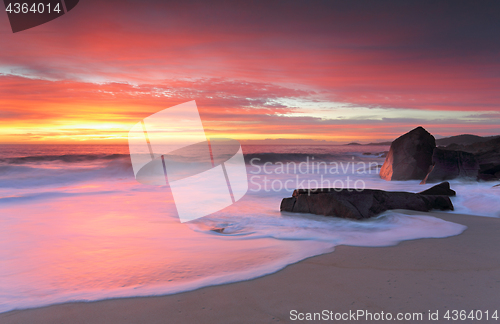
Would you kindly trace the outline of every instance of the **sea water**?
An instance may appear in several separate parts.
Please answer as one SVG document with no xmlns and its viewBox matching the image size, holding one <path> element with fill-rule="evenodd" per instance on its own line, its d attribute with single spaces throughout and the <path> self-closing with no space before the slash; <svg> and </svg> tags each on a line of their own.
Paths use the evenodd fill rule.
<svg viewBox="0 0 500 324">
<path fill-rule="evenodd" d="M 169 186 L 146 186 L 134 180 L 127 146 L 85 145 L 1 145 L 0 155 L 0 312 L 71 301 L 87 301 L 118 297 L 161 295 L 190 290 L 205 286 L 245 280 L 276 272 L 286 266 L 312 256 L 334 251 L 336 245 L 375 246 L 394 245 L 403 240 L 446 237 L 463 233 L 465 226 L 426 215 L 411 215 L 390 211 L 372 219 L 358 221 L 304 214 L 280 213 L 279 206 L 282 198 L 289 197 L 297 185 L 315 186 L 327 180 L 337 185 L 354 185 L 386 190 L 418 192 L 429 187 L 420 185 L 418 181 L 387 182 L 378 177 L 378 167 L 385 161 L 381 155 L 388 147 L 366 146 L 243 146 L 250 184 L 247 194 L 233 205 L 221 211 L 187 223 L 180 223 Z M 500 217 L 500 188 L 492 188 L 492 183 L 451 181 L 452 188 L 458 192 L 452 199 L 456 212 L 495 217 Z M 315 170 L 314 162 L 325 162 L 330 168 L 337 163 L 341 168 L 337 174 L 322 164 Z M 303 167 L 293 170 L 294 163 Z M 290 168 L 283 173 L 283 165 Z"/>
</svg>

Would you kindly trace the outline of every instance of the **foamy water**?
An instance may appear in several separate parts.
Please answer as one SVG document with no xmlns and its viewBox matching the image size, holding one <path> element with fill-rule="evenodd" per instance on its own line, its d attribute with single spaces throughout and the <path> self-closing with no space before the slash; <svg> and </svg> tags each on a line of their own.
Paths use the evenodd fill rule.
<svg viewBox="0 0 500 324">
<path fill-rule="evenodd" d="M 179 222 L 169 188 L 141 185 L 134 180 L 125 147 L 83 147 L 23 147 L 1 147 L 4 152 L 0 167 L 0 312 L 69 301 L 166 294 L 190 290 L 200 287 L 249 279 L 275 272 L 290 264 L 311 256 L 333 251 L 336 245 L 377 246 L 395 245 L 402 240 L 445 237 L 459 234 L 465 230 L 464 226 L 428 216 L 411 216 L 395 212 L 387 212 L 376 218 L 360 221 L 279 212 L 280 199 L 291 196 L 291 190 L 277 186 L 289 180 L 348 180 L 363 180 L 367 188 L 394 190 L 420 191 L 430 186 L 419 186 L 418 181 L 390 182 L 380 180 L 376 172 L 336 174 L 300 173 L 279 173 L 275 162 L 281 160 L 303 162 L 310 155 L 323 160 L 345 162 L 384 162 L 377 154 L 363 156 L 363 152 L 378 153 L 388 148 L 374 147 L 353 148 L 347 147 L 244 147 L 247 157 L 269 158 L 274 161 L 264 169 L 254 164 L 247 164 L 249 178 L 254 177 L 247 195 L 235 204 L 219 212 L 185 224 Z M 493 183 L 470 183 L 451 181 L 452 187 L 458 194 L 453 200 L 456 212 L 498 217 L 500 188 L 492 189 Z M 264 176 L 274 188 L 264 188 Z M 295 189 L 294 182 L 289 182 L 291 189 Z M 225 228 L 220 234 L 214 230 Z"/>
</svg>

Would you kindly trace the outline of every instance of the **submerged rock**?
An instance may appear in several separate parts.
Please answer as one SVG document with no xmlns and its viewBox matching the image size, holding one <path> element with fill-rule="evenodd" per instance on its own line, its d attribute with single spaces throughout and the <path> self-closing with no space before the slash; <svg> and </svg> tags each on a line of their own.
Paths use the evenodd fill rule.
<svg viewBox="0 0 500 324">
<path fill-rule="evenodd" d="M 423 180 L 429 171 L 429 167 L 432 163 L 432 157 L 435 146 L 436 148 L 435 138 L 422 127 L 418 127 L 401 136 L 392 142 L 391 146 L 380 172 L 380 177 L 385 180 Z"/>
<path fill-rule="evenodd" d="M 366 189 L 358 191 L 353 189 L 298 189 L 294 191 L 292 197 L 283 199 L 280 208 L 281 211 L 301 213 L 310 213 L 320 215 L 354 219 L 363 219 L 373 217 L 385 211 L 393 209 L 406 209 L 425 212 L 435 209 L 440 210 L 453 210 L 453 205 L 449 197 L 450 191 L 446 191 L 446 184 L 441 184 L 427 190 L 431 194 L 403 192 L 391 192 L 380 190 L 370 189 Z M 446 194 L 434 194 L 443 192 Z"/>
</svg>

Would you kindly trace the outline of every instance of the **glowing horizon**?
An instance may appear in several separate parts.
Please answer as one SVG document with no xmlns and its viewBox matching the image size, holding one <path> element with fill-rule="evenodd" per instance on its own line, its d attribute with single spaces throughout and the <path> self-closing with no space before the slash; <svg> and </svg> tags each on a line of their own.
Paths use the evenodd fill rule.
<svg viewBox="0 0 500 324">
<path fill-rule="evenodd" d="M 449 136 L 467 133 L 485 136 L 500 134 L 500 82 L 498 57 L 494 54 L 500 45 L 496 35 L 491 33 L 497 22 L 478 20 L 473 27 L 460 23 L 453 12 L 443 18 L 439 9 L 426 11 L 428 25 L 421 25 L 418 18 L 419 4 L 400 9 L 399 15 L 389 17 L 382 8 L 329 4 L 312 7 L 292 2 L 286 11 L 271 3 L 257 26 L 253 13 L 263 11 L 259 4 L 250 4 L 246 11 L 234 4 L 226 4 L 224 12 L 202 2 L 196 5 L 180 4 L 174 7 L 155 2 L 137 7 L 133 3 L 88 1 L 66 15 L 47 24 L 15 34 L 11 32 L 6 15 L 0 15 L 0 30 L 5 46 L 0 53 L 0 143 L 92 143 L 125 144 L 127 133 L 135 122 L 153 113 L 183 102 L 196 100 L 208 137 L 228 137 L 241 140 L 290 139 L 327 141 L 336 143 L 389 141 L 418 126 L 423 126 L 434 135 Z M 315 13 L 302 18 L 301 12 L 307 9 Z M 470 11 L 485 10 L 472 4 Z M 130 21 L 148 21 L 144 23 L 129 25 Z"/>
</svg>

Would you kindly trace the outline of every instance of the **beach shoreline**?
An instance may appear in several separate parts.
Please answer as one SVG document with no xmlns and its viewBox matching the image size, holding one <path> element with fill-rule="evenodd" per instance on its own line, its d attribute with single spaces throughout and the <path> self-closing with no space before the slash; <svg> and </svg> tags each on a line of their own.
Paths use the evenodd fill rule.
<svg viewBox="0 0 500 324">
<path fill-rule="evenodd" d="M 252 323 L 301 322 L 291 320 L 291 310 L 297 313 L 321 313 L 326 310 L 336 313 L 348 313 L 360 310 L 373 313 L 423 313 L 423 322 L 428 322 L 429 313 L 439 312 L 439 322 L 449 322 L 443 318 L 447 310 L 465 310 L 468 315 L 471 310 L 487 311 L 491 314 L 500 307 L 497 301 L 500 294 L 500 235 L 500 219 L 496 218 L 447 213 L 422 213 L 403 211 L 407 214 L 435 216 L 444 220 L 466 225 L 467 229 L 460 235 L 444 238 L 435 238 L 404 241 L 394 246 L 380 247 L 337 246 L 334 252 L 308 258 L 269 275 L 245 281 L 202 288 L 192 291 L 162 296 L 121 298 L 87 302 L 72 302 L 30 309 L 10 311 L 0 314 L 0 323 L 180 323 Z M 361 317 L 360 322 L 370 322 Z"/>
</svg>

